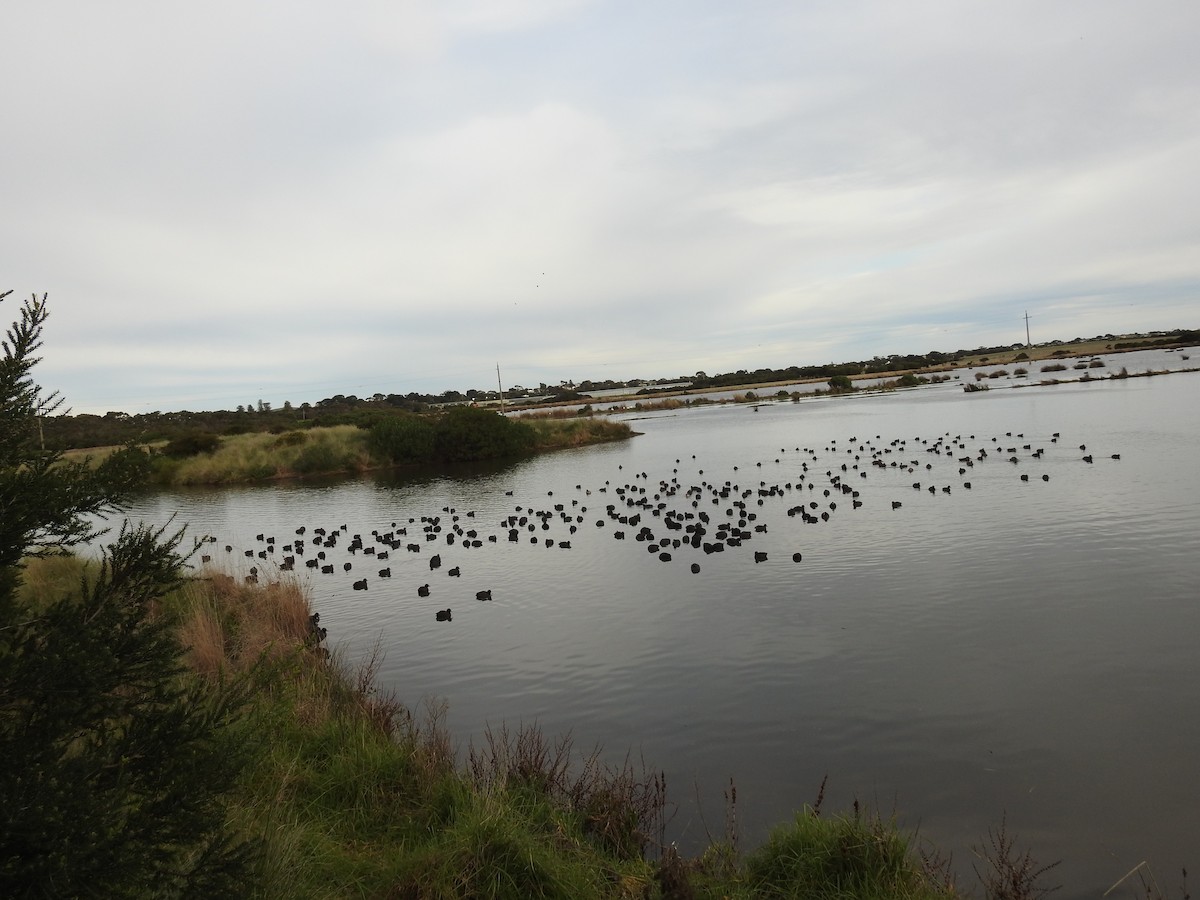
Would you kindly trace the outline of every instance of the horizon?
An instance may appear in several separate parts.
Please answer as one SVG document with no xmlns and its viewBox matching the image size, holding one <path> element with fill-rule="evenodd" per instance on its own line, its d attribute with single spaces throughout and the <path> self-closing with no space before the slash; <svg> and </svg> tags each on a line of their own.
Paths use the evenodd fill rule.
<svg viewBox="0 0 1200 900">
<path fill-rule="evenodd" d="M 854 363 L 866 364 L 876 358 L 883 359 L 911 356 L 926 356 L 936 353 L 952 356 L 962 353 L 968 357 L 982 351 L 1012 351 L 1017 349 L 1056 346 L 1068 347 L 1077 343 L 1089 343 L 1102 340 L 1141 339 L 1200 330 L 1187 328 L 1172 328 L 1137 332 L 1107 333 L 1087 337 L 1080 335 L 1070 338 L 1055 338 L 1030 344 L 1015 342 L 949 350 L 930 350 L 920 354 L 882 354 L 871 359 L 831 361 L 820 363 L 795 363 L 788 366 L 772 367 L 772 371 L 813 366 L 842 366 Z M 69 409 L 63 415 L 104 415 L 114 412 L 130 415 L 189 413 L 237 412 L 241 409 L 252 411 L 263 402 L 272 411 L 278 412 L 286 407 L 293 409 L 312 408 L 338 397 L 371 403 L 374 397 L 383 392 L 375 391 L 363 395 L 338 391 L 315 400 L 294 401 L 291 397 L 276 398 L 261 398 L 227 407 L 208 407 L 144 410 L 135 413 L 127 410 L 109 409 L 102 413 Z M 628 386 L 636 382 L 645 385 L 677 382 L 690 384 L 701 371 L 710 379 L 744 372 L 751 376 L 765 367 L 740 368 L 724 372 L 699 370 L 690 374 L 679 373 L 663 376 L 602 379 L 583 378 L 573 381 L 572 391 L 584 383 L 601 384 L 608 380 Z M 497 394 L 496 387 L 471 386 L 449 388 L 435 394 L 412 391 L 394 391 L 382 396 L 405 396 L 415 393 L 427 398 L 440 397 L 448 393 L 456 393 L 465 398 L 468 391 L 474 391 L 482 395 Z M 506 391 L 538 391 L 543 382 L 531 386 L 515 382 L 502 389 Z M 568 380 L 564 379 L 558 382 L 545 382 L 548 391 L 564 386 Z M 753 387 L 755 382 L 747 382 L 736 387 Z"/>
</svg>

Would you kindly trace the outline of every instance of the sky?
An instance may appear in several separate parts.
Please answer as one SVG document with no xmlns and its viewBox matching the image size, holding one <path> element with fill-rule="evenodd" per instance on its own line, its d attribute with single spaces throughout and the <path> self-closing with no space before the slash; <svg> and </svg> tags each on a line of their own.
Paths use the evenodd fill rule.
<svg viewBox="0 0 1200 900">
<path fill-rule="evenodd" d="M 214 0 L 189 4 L 151 0 L 14 0 L 0 6 L 0 293 L 0 325 L 12 322 L 24 297 L 47 294 L 51 313 L 35 378 L 78 412 L 232 409 L 239 405 L 496 387 L 568 381 L 670 377 L 1004 344 L 1037 341 L 1200 325 L 1200 4 L 1187 2 L 909 0 L 786 2 L 690 0 Z"/>
</svg>

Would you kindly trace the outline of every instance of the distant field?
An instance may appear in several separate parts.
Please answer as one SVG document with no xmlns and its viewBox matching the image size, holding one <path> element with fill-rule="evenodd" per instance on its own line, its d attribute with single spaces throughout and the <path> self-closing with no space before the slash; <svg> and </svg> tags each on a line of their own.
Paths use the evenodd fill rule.
<svg viewBox="0 0 1200 900">
<path fill-rule="evenodd" d="M 73 449 L 62 451 L 63 460 L 78 462 L 90 457 L 93 463 L 101 462 L 113 453 L 121 449 L 124 445 L 111 445 L 94 447 Z M 139 444 L 141 447 L 153 449 L 164 446 L 167 442 L 163 440 Z"/>
<path fill-rule="evenodd" d="M 989 354 L 980 354 L 962 358 L 946 368 L 960 368 L 986 364 L 1006 364 L 1026 359 L 1033 361 L 1054 358 L 1062 358 L 1097 355 L 1104 353 L 1124 352 L 1151 346 L 1149 339 L 1138 336 L 1119 336 L 1111 340 L 1103 339 L 1063 345 L 1044 345 Z M 1139 341 L 1148 341 L 1144 346 L 1114 350 L 1115 343 Z M 1026 355 L 1020 360 L 1016 358 L 1022 354 Z"/>
</svg>

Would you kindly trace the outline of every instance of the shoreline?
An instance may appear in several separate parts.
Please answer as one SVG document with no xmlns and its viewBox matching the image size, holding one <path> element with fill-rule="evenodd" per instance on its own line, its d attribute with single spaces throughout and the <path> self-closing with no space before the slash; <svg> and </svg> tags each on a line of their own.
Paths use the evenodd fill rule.
<svg viewBox="0 0 1200 900">
<path fill-rule="evenodd" d="M 663 772 L 574 746 L 569 735 L 548 735 L 535 725 L 497 725 L 463 753 L 444 725 L 445 700 L 435 700 L 415 709 L 376 684 L 380 648 L 355 669 L 328 648 L 328 633 L 304 588 L 293 578 L 259 582 L 215 570 L 159 597 L 151 616 L 166 623 L 176 637 L 184 681 L 239 697 L 239 713 L 224 726 L 226 737 L 244 748 L 238 776 L 221 800 L 233 835 L 249 849 L 247 896 L 302 898 L 367 896 L 641 898 L 891 897 L 913 900 L 953 900 L 970 895 L 952 883 L 947 861 L 919 832 L 856 802 L 847 812 L 822 808 L 826 784 L 759 846 L 742 849 L 736 822 L 736 788 L 732 787 L 727 828 L 695 855 L 680 855 L 668 835 L 670 804 Z M 79 582 L 88 563 L 76 556 L 26 561 L 22 601 L 36 608 Z M 991 866 L 1022 862 L 1017 849 L 992 846 L 983 856 Z"/>
<path fill-rule="evenodd" d="M 1031 365 L 1035 363 L 1061 361 L 1101 355 L 1114 355 L 1159 349 L 1170 351 L 1189 349 L 1192 345 L 1166 346 L 1144 345 L 1111 349 L 1112 342 L 1091 341 L 1078 345 L 1045 345 L 1007 351 L 993 355 L 965 357 L 952 363 L 882 372 L 869 372 L 849 375 L 851 382 L 878 379 L 897 380 L 907 375 L 918 377 L 944 375 L 982 366 L 1013 365 Z M 828 384 L 829 378 L 815 377 L 692 388 L 646 393 L 633 392 L 598 399 L 584 395 L 582 400 L 540 403 L 516 407 L 504 413 L 510 416 L 520 416 L 524 413 L 545 410 L 578 408 L 596 403 L 621 403 L 632 401 L 645 407 L 648 402 L 676 399 L 717 392 L 753 392 L 792 385 Z M 715 400 L 710 402 L 763 402 L 774 397 L 758 397 L 750 401 Z M 605 414 L 608 410 L 596 410 L 595 415 Z M 813 396 L 831 393 L 813 391 Z"/>
</svg>

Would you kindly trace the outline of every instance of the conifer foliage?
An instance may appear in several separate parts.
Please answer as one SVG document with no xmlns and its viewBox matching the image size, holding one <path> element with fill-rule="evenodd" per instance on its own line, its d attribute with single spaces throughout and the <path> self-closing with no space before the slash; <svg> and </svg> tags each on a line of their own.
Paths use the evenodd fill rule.
<svg viewBox="0 0 1200 900">
<path fill-rule="evenodd" d="M 159 607 L 161 598 L 180 582 L 182 534 L 126 524 L 108 548 L 97 573 L 63 596 L 35 602 L 20 592 L 23 558 L 63 551 L 95 536 L 94 515 L 114 512 L 139 478 L 138 451 L 129 448 L 103 467 L 69 464 L 39 448 L 36 416 L 58 406 L 56 395 L 43 396 L 31 375 L 47 314 L 46 299 L 32 298 L 6 333 L 0 372 L 0 897 L 207 897 L 245 894 L 251 852 L 229 834 L 222 796 L 236 781 L 246 749 L 231 731 L 246 697 L 236 688 L 187 675 L 180 664 L 181 648 Z"/>
</svg>

